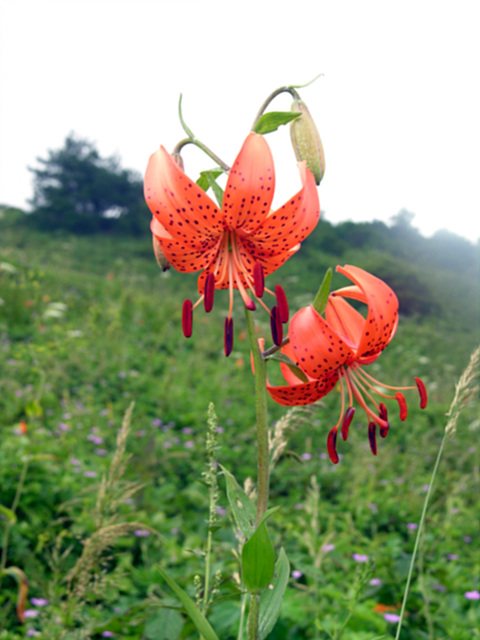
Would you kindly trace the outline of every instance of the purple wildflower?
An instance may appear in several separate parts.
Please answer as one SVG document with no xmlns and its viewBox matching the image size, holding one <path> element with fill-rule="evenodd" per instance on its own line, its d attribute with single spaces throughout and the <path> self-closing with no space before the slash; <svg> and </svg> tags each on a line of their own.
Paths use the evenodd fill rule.
<svg viewBox="0 0 480 640">
<path fill-rule="evenodd" d="M 395 623 L 400 621 L 400 616 L 396 614 L 392 613 L 385 613 L 383 616 L 386 621 L 388 622 Z"/>
<path fill-rule="evenodd" d="M 37 607 L 41 607 L 49 605 L 49 601 L 43 598 L 39 598 L 33 597 L 30 600 L 30 601 L 32 605 Z"/>
<path fill-rule="evenodd" d="M 362 563 L 368 562 L 370 556 L 356 553 L 352 554 L 352 555 L 353 560 L 357 562 Z"/>
<path fill-rule="evenodd" d="M 480 600 L 480 593 L 478 590 L 474 590 L 472 591 L 468 591 L 464 593 L 465 598 L 466 598 L 469 600 Z"/>
<path fill-rule="evenodd" d="M 291 573 L 292 578 L 296 579 L 300 579 L 303 575 L 303 573 L 299 570 L 293 570 Z"/>
</svg>

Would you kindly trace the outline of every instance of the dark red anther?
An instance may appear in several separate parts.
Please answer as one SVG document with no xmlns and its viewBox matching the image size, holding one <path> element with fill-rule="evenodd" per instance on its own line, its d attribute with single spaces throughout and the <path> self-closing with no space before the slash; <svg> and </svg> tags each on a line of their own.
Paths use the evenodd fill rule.
<svg viewBox="0 0 480 640">
<path fill-rule="evenodd" d="M 283 289 L 280 285 L 276 285 L 275 291 L 279 313 L 280 321 L 284 324 L 288 322 L 289 316 L 289 308 L 287 298 L 285 293 Z"/>
<path fill-rule="evenodd" d="M 425 386 L 422 380 L 416 377 L 415 376 L 415 380 L 420 397 L 420 408 L 422 409 L 426 408 L 428 400 L 427 391 Z"/>
<path fill-rule="evenodd" d="M 192 333 L 193 323 L 193 313 L 192 300 L 186 299 L 183 304 L 182 311 L 182 329 L 185 337 L 187 338 L 191 337 Z"/>
<path fill-rule="evenodd" d="M 263 267 L 259 262 L 256 262 L 254 266 L 253 272 L 254 282 L 254 287 L 255 295 L 260 299 L 263 295 L 265 287 L 265 279 Z"/>
<path fill-rule="evenodd" d="M 226 317 L 225 321 L 224 338 L 224 344 L 225 356 L 227 357 L 231 354 L 233 347 L 233 318 Z"/>
<path fill-rule="evenodd" d="M 368 427 L 368 436 L 371 450 L 373 454 L 373 455 L 377 455 L 376 431 L 376 423 L 372 421 L 370 421 Z"/>
<path fill-rule="evenodd" d="M 400 419 L 401 421 L 405 421 L 407 417 L 408 413 L 408 409 L 406 401 L 404 395 L 399 392 L 395 392 L 395 396 L 399 405 L 400 413 Z"/>
<path fill-rule="evenodd" d="M 327 448 L 328 454 L 333 464 L 337 464 L 339 462 L 339 458 L 336 449 L 337 431 L 338 427 L 334 427 L 329 433 L 327 439 Z"/>
<path fill-rule="evenodd" d="M 204 308 L 207 313 L 211 311 L 213 307 L 214 302 L 215 284 L 215 277 L 213 273 L 208 273 L 205 280 L 204 291 Z"/>
<path fill-rule="evenodd" d="M 279 310 L 277 306 L 274 306 L 271 310 L 271 314 L 270 318 L 272 338 L 275 345 L 277 346 L 281 346 L 283 338 L 283 328 L 281 323 Z"/>
<path fill-rule="evenodd" d="M 380 435 L 383 439 L 387 436 L 389 429 L 388 418 L 388 414 L 387 409 L 384 403 L 379 403 L 379 418 L 386 424 L 380 425 Z"/>
<path fill-rule="evenodd" d="M 355 413 L 355 408 L 353 407 L 348 407 L 344 417 L 341 430 L 341 434 L 344 441 L 346 441 L 348 436 L 349 428 Z"/>
</svg>

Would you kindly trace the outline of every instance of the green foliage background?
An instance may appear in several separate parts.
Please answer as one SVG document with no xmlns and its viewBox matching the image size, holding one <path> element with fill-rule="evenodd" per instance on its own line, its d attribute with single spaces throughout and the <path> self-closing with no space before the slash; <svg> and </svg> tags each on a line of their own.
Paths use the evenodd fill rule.
<svg viewBox="0 0 480 640">
<path fill-rule="evenodd" d="M 29 579 L 31 597 L 46 597 L 51 603 L 22 626 L 15 615 L 16 584 L 4 577 L 0 594 L 0 638 L 21 638 L 30 627 L 49 638 L 99 637 L 107 629 L 124 638 L 196 638 L 154 566 L 159 561 L 192 594 L 193 576 L 202 573 L 208 502 L 201 474 L 205 466 L 204 440 L 207 406 L 213 400 L 220 424 L 218 460 L 241 481 L 256 475 L 253 387 L 240 300 L 235 307 L 235 350 L 227 361 L 223 355 L 223 320 L 228 306 L 220 292 L 210 315 L 195 311 L 193 338 L 184 340 L 181 330 L 181 307 L 184 297 L 195 297 L 196 277 L 159 271 L 152 254 L 150 237 L 113 234 L 78 236 L 63 232 L 41 233 L 21 211 L 3 210 L 0 219 L 0 503 L 9 508 L 12 504 L 25 455 L 31 459 L 9 542 L 7 565 L 21 567 Z M 336 638 L 348 612 L 353 610 L 343 637 L 354 640 L 392 636 L 395 628 L 384 619 L 380 605 L 396 611 L 402 595 L 415 533 L 406 524 L 417 522 L 456 381 L 478 339 L 478 247 L 447 233 L 426 240 L 400 218 L 391 229 L 381 223 L 332 225 L 323 220 L 298 254 L 270 278 L 270 284 L 283 283 L 293 312 L 311 301 L 327 267 L 354 262 L 386 280 L 399 295 L 402 316 L 396 338 L 370 371 L 388 384 L 411 384 L 414 374 L 426 381 L 430 399 L 427 411 L 418 410 L 416 393 L 410 393 L 408 422 L 394 422 L 375 459 L 369 451 L 366 429 L 360 418 L 347 442 L 338 445 L 343 458 L 335 468 L 326 457 L 325 439 L 340 410 L 336 391 L 320 405 L 300 414 L 289 430 L 289 445 L 273 471 L 271 506 L 282 505 L 282 510 L 268 521 L 276 550 L 285 547 L 293 569 L 302 575 L 290 581 L 281 618 L 270 637 L 274 640 L 293 638 Z M 463 593 L 479 588 L 479 500 L 478 397 L 465 410 L 455 438 L 449 443 L 431 505 L 402 638 L 479 638 L 479 603 L 467 601 Z M 110 464 L 122 416 L 134 400 L 133 429 L 127 448 L 131 456 L 123 481 L 142 482 L 142 490 L 117 508 L 125 522 L 142 522 L 160 535 L 121 535 L 100 563 L 106 585 L 85 595 L 79 615 L 65 617 L 65 578 L 96 526 L 93 513 L 100 480 Z M 226 512 L 222 510 L 215 537 L 214 568 L 222 571 L 222 586 L 209 618 L 220 638 L 235 638 L 240 598 L 234 577 L 239 565 L 231 551 L 237 544 Z M 285 411 L 271 402 L 269 409 L 273 424 Z M 268 318 L 259 311 L 258 324 L 268 339 Z M 369 555 L 369 563 L 355 563 L 352 553 Z M 26 437 L 17 430 L 22 419 L 29 425 Z M 336 274 L 333 287 L 341 286 L 343 279 Z M 370 578 L 381 579 L 381 586 L 370 585 Z"/>
</svg>

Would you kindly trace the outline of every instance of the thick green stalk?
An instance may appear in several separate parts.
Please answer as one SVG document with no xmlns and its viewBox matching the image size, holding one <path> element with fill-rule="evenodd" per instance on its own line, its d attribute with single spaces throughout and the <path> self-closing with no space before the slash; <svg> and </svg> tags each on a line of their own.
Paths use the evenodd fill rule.
<svg viewBox="0 0 480 640">
<path fill-rule="evenodd" d="M 246 315 L 247 325 L 255 371 L 255 396 L 257 439 L 257 507 L 256 522 L 257 526 L 268 507 L 269 491 L 269 459 L 268 436 L 268 424 L 266 378 L 266 362 L 262 356 L 258 343 L 253 312 L 246 309 Z M 251 595 L 247 625 L 247 634 L 248 640 L 258 640 L 259 610 L 259 603 L 260 599 L 258 595 Z"/>
<path fill-rule="evenodd" d="M 268 431 L 267 396 L 266 385 L 266 362 L 263 358 L 259 348 L 257 339 L 254 319 L 252 311 L 246 310 L 246 315 L 248 331 L 255 370 L 255 399 L 256 415 L 257 437 L 257 519 L 256 517 L 257 526 L 268 507 L 269 489 L 269 464 Z"/>
</svg>

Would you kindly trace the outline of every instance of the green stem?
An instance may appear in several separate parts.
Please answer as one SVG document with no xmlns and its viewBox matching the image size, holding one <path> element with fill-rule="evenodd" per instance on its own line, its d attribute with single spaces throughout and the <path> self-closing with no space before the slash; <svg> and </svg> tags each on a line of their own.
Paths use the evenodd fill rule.
<svg viewBox="0 0 480 640">
<path fill-rule="evenodd" d="M 182 107 L 182 94 L 180 94 L 178 108 L 179 118 L 182 126 L 188 137 L 177 144 L 173 152 L 180 152 L 181 148 L 187 144 L 194 144 L 203 151 L 216 162 L 217 162 L 222 169 L 227 172 L 230 172 L 230 167 L 225 163 L 212 151 L 204 144 L 196 138 L 192 130 L 188 127 L 183 118 Z"/>
<path fill-rule="evenodd" d="M 269 489 L 269 465 L 268 432 L 267 396 L 266 385 L 266 362 L 263 358 L 258 345 L 254 318 L 253 312 L 246 309 L 246 315 L 247 325 L 254 365 L 255 373 L 255 397 L 257 436 L 257 511 L 256 522 L 257 526 L 268 507 Z"/>
<path fill-rule="evenodd" d="M 300 97 L 298 93 L 294 87 L 289 87 L 285 86 L 278 89 L 271 93 L 264 102 L 261 106 L 256 116 L 253 124 L 251 130 L 253 131 L 259 119 L 263 114 L 265 110 L 272 101 L 279 95 L 286 92 L 291 94 L 294 99 L 299 99 Z"/>
<path fill-rule="evenodd" d="M 448 438 L 448 433 L 445 431 L 438 453 L 428 490 L 425 499 L 416 538 L 411 560 L 403 599 L 400 614 L 400 618 L 397 629 L 395 640 L 399 640 L 404 615 L 407 601 L 416 558 L 423 530 L 431 493 L 434 482 L 446 442 Z"/>
<path fill-rule="evenodd" d="M 269 491 L 269 459 L 268 436 L 268 424 L 266 378 L 266 363 L 259 348 L 253 312 L 246 309 L 246 319 L 255 372 L 255 396 L 257 439 L 257 505 L 256 522 L 257 526 L 268 507 Z M 258 640 L 259 610 L 259 603 L 260 599 L 258 595 L 251 595 L 247 624 L 247 634 L 248 640 Z"/>
<path fill-rule="evenodd" d="M 26 456 L 22 469 L 13 502 L 10 511 L 15 514 L 20 499 L 29 465 L 29 458 Z M 9 519 L 5 526 L 2 545 L 2 555 L 0 565 L 0 570 L 4 570 L 6 566 L 8 545 L 9 543 L 9 533 L 13 524 Z"/>
<path fill-rule="evenodd" d="M 260 597 L 259 595 L 250 595 L 250 603 L 248 619 L 247 626 L 247 636 L 248 640 L 258 640 L 259 607 Z"/>
</svg>

